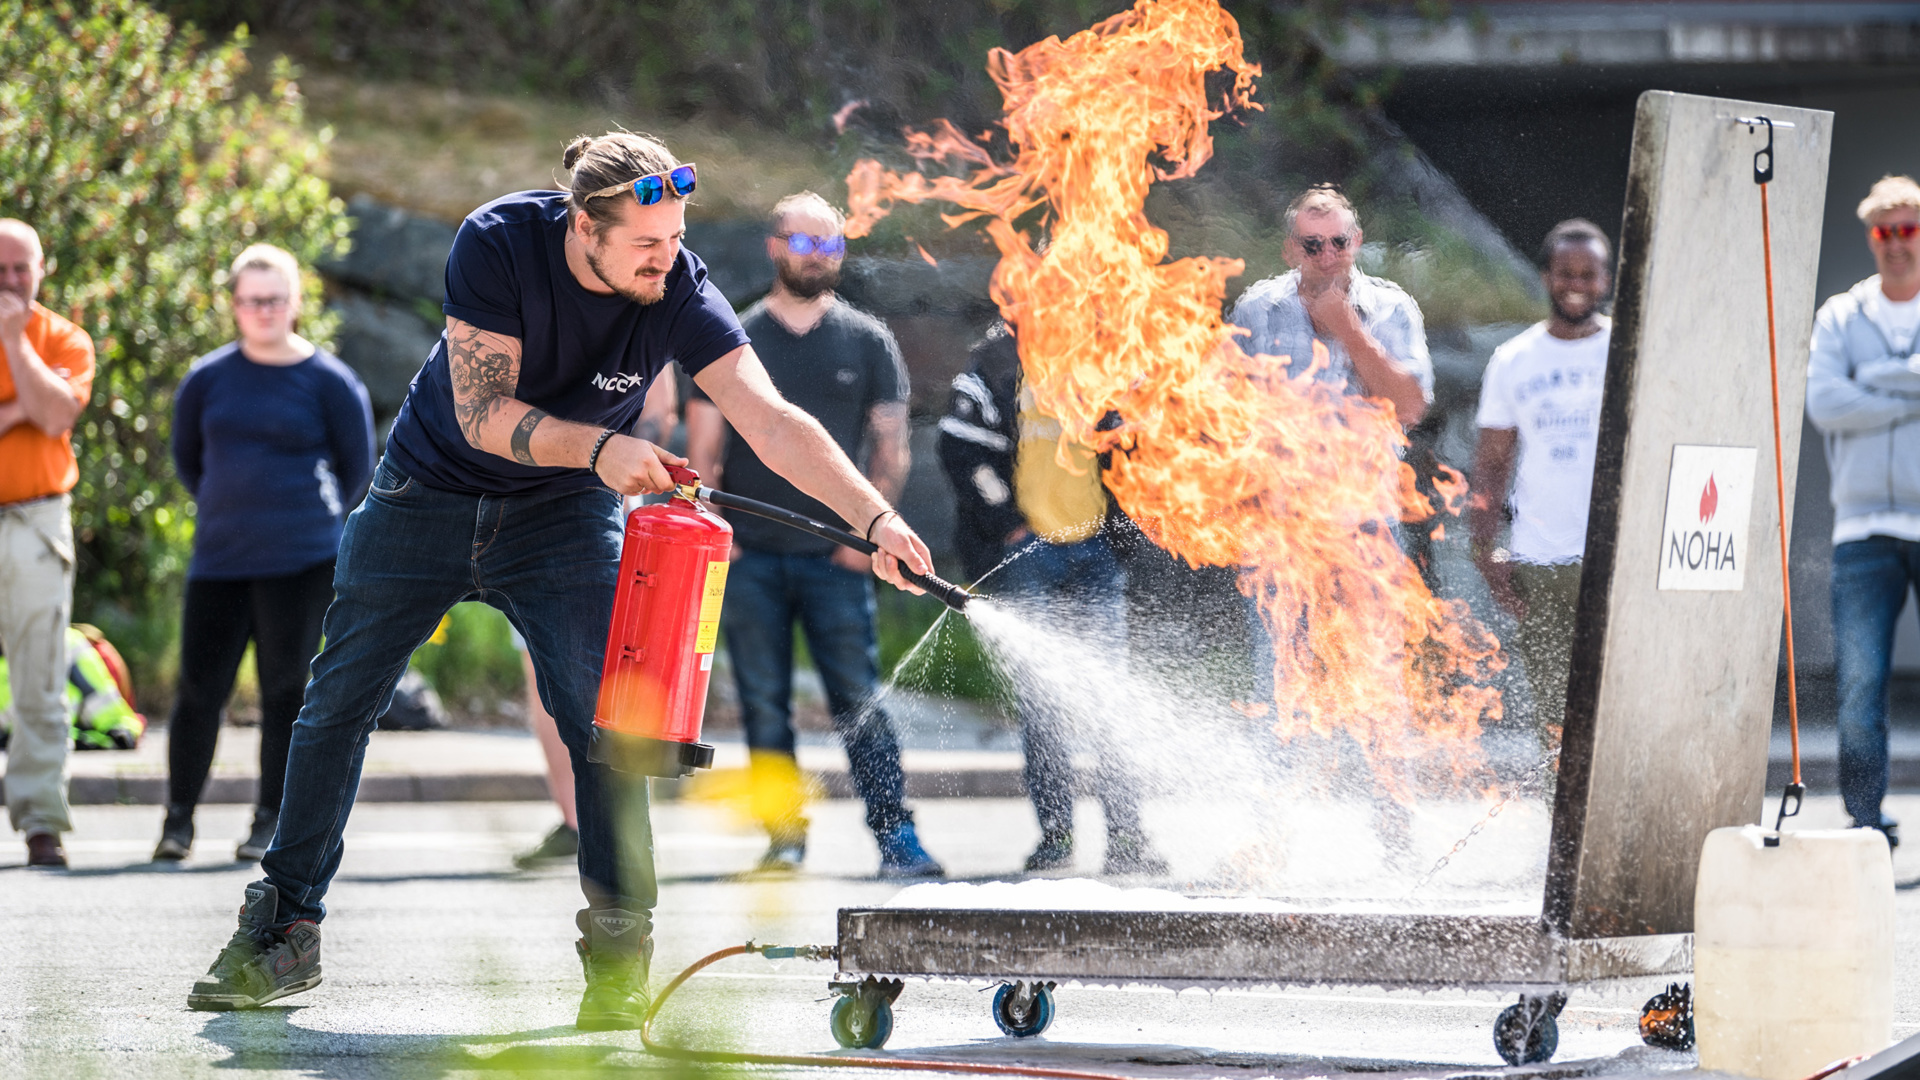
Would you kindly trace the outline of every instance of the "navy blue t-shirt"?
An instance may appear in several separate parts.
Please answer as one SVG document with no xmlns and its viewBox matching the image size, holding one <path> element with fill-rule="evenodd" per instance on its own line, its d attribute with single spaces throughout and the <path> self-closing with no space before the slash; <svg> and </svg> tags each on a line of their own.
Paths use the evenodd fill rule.
<svg viewBox="0 0 1920 1080">
<path fill-rule="evenodd" d="M 198 505 L 190 578 L 205 580 L 243 580 L 293 575 L 335 557 L 345 516 L 363 496 L 373 468 L 372 416 L 367 391 L 353 371 L 325 350 L 291 366 L 253 363 L 234 342 L 197 360 L 176 391 L 172 447 L 177 474 Z"/>
<path fill-rule="evenodd" d="M 652 380 L 672 361 L 691 375 L 749 342 L 729 303 L 709 279 L 703 261 L 682 246 L 661 300 L 644 306 L 617 294 L 599 296 L 578 284 L 566 262 L 564 244 L 569 219 L 564 191 L 527 191 L 503 197 L 475 210 L 461 225 L 447 262 L 445 314 L 484 330 L 520 339 L 521 367 L 515 398 L 559 418 L 624 431 L 637 419 Z M 599 485 L 601 480 L 587 469 L 528 466 L 469 446 L 455 416 L 445 332 L 415 379 L 388 436 L 387 453 L 395 468 L 431 487 L 471 494 L 505 494 Z"/>
</svg>

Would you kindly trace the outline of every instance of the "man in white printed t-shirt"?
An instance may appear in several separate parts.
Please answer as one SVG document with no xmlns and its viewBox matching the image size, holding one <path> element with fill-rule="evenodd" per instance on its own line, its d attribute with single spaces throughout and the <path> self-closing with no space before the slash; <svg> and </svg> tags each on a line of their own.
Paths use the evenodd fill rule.
<svg viewBox="0 0 1920 1080">
<path fill-rule="evenodd" d="M 1920 359 L 1914 355 L 1920 324 L 1920 186 L 1907 176 L 1888 176 L 1877 182 L 1857 209 L 1878 273 L 1825 302 L 1815 317 L 1806 396 L 1809 420 L 1823 434 L 1835 511 L 1832 592 L 1838 698 L 1839 787 L 1854 826 L 1880 829 L 1893 847 L 1898 845 L 1897 823 L 1881 810 L 1888 783 L 1888 688 L 1894 628 L 1909 593 L 1920 580 Z"/>
<path fill-rule="evenodd" d="M 1556 746 L 1564 716 L 1574 620 L 1583 555 L 1611 325 L 1599 309 L 1611 292 L 1611 249 L 1603 232 L 1589 222 L 1573 218 L 1552 228 L 1539 253 L 1551 314 L 1496 349 L 1485 371 L 1477 420 L 1480 432 L 1472 483 L 1476 493 L 1471 528 L 1473 556 L 1495 599 L 1519 620 L 1518 647 L 1534 695 L 1534 720 L 1546 749 Z M 1503 504 L 1512 511 L 1509 547 L 1498 549 Z"/>
</svg>

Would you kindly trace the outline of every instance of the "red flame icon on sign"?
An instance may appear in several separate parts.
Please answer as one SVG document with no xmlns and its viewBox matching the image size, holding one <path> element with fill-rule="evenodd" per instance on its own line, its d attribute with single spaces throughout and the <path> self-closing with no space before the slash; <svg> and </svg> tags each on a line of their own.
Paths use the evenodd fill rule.
<svg viewBox="0 0 1920 1080">
<path fill-rule="evenodd" d="M 1718 500 L 1718 493 L 1714 478 L 1711 473 L 1702 492 L 1700 503 L 1700 519 L 1703 525 L 1710 522 L 1716 512 Z"/>
</svg>

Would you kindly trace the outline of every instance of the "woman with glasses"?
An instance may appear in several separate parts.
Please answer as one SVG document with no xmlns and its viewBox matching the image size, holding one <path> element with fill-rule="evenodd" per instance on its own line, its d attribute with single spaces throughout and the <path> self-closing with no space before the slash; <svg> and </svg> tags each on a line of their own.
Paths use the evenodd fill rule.
<svg viewBox="0 0 1920 1080">
<path fill-rule="evenodd" d="M 301 269 L 290 252 L 258 243 L 240 252 L 226 278 L 239 339 L 197 360 L 176 392 L 172 449 L 178 475 L 197 503 L 194 549 L 185 590 L 178 691 L 169 726 L 169 803 L 155 861 L 178 861 L 188 856 L 194 837 L 193 816 L 213 761 L 220 720 L 248 643 L 254 644 L 261 699 L 260 780 L 252 829 L 235 854 L 242 861 L 259 860 L 275 835 L 289 742 L 332 593 L 334 559 L 346 514 L 363 495 L 374 465 L 369 395 L 351 368 L 295 332 L 302 293 Z"/>
</svg>

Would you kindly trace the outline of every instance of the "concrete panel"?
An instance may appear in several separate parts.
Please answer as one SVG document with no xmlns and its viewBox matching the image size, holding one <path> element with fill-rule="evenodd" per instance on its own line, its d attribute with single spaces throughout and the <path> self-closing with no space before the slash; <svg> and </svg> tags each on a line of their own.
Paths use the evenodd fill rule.
<svg viewBox="0 0 1920 1080">
<path fill-rule="evenodd" d="M 1775 132 L 1776 177 L 1769 187 L 1788 506 L 1799 458 L 1804 379 L 1819 253 L 1832 113 L 1650 91 L 1639 100 L 1622 233 L 1618 304 L 1603 411 L 1544 909 L 1550 927 L 1580 938 L 1688 932 L 1695 874 L 1703 836 L 1713 828 L 1759 820 L 1782 611 L 1760 202 L 1752 162 L 1767 133 L 1734 123 L 1732 117 L 1765 115 L 1796 126 Z M 1660 567 L 1672 548 L 1663 531 L 1678 446 L 1749 447 L 1758 451 L 1744 535 L 1731 538 L 1745 569 L 1739 589 L 1660 589 Z M 1712 529 L 1717 499 L 1686 492 L 1699 503 L 1700 529 Z"/>
</svg>

